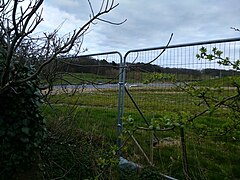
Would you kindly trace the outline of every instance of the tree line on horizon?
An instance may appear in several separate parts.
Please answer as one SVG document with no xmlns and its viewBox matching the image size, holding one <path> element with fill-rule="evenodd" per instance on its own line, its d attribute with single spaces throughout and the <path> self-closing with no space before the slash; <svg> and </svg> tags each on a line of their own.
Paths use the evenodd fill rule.
<svg viewBox="0 0 240 180">
<path fill-rule="evenodd" d="M 86 56 L 86 57 L 69 58 L 65 58 L 60 61 L 59 60 L 58 72 L 79 73 L 90 73 L 98 75 L 105 76 L 113 77 L 119 74 L 119 63 L 114 62 L 116 61 L 109 62 L 105 59 L 101 59 L 101 60 Z M 140 62 L 136 63 L 125 63 L 127 64 L 126 71 L 129 72 L 156 73 L 160 73 L 184 75 L 190 75 L 196 79 L 204 74 L 205 75 L 211 77 L 224 77 L 229 76 L 240 75 L 240 72 L 233 70 L 216 69 L 208 68 L 199 70 L 199 69 L 176 68 L 170 67 L 162 67 L 158 65 L 152 64 L 148 64 Z"/>
</svg>

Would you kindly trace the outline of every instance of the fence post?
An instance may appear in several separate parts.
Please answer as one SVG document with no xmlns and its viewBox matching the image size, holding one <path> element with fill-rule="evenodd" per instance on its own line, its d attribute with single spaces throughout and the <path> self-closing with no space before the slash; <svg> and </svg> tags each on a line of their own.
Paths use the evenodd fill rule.
<svg viewBox="0 0 240 180">
<path fill-rule="evenodd" d="M 190 179 L 189 174 L 188 164 L 187 155 L 186 145 L 185 136 L 184 128 L 182 127 L 180 127 L 180 140 L 181 142 L 182 156 L 183 172 L 184 175 L 186 180 L 189 180 Z"/>
<path fill-rule="evenodd" d="M 153 165 L 153 142 L 154 134 L 153 130 L 150 130 L 150 160 Z"/>
<path fill-rule="evenodd" d="M 120 57 L 119 72 L 118 95 L 118 110 L 117 127 L 117 147 L 119 148 L 118 155 L 121 156 L 121 151 L 120 149 L 122 145 L 122 141 L 120 137 L 119 136 L 121 135 L 123 126 L 122 124 L 122 120 L 124 113 L 124 93 L 125 75 L 125 62 L 124 64 L 123 59 L 121 53 L 118 52 L 118 54 Z"/>
</svg>

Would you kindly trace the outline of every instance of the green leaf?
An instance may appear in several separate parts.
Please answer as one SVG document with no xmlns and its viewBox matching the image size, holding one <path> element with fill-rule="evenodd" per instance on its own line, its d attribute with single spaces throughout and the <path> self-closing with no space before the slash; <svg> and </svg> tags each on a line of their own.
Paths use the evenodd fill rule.
<svg viewBox="0 0 240 180">
<path fill-rule="evenodd" d="M 29 122 L 29 120 L 28 119 L 24 119 L 22 122 L 22 123 L 24 126 L 28 126 Z"/>
<path fill-rule="evenodd" d="M 200 50 L 201 54 L 206 54 L 207 50 L 207 48 L 205 47 L 201 47 Z"/>
<path fill-rule="evenodd" d="M 28 127 L 24 127 L 20 130 L 23 130 L 21 131 L 27 135 L 30 135 L 30 129 Z"/>
<path fill-rule="evenodd" d="M 29 142 L 29 138 L 25 137 L 23 137 L 19 139 L 24 143 L 28 143 Z"/>
<path fill-rule="evenodd" d="M 219 50 L 214 53 L 220 58 L 223 52 Z"/>
<path fill-rule="evenodd" d="M 5 134 L 5 130 L 0 130 L 0 136 L 4 136 Z"/>
<path fill-rule="evenodd" d="M 153 125 L 151 125 L 150 124 L 149 129 L 154 129 Z"/>
<path fill-rule="evenodd" d="M 211 60 L 215 59 L 213 58 L 215 57 L 211 54 L 210 54 L 206 56 L 206 59 Z"/>
<path fill-rule="evenodd" d="M 215 47 L 213 47 L 212 51 L 215 53 L 217 50 L 217 48 Z"/>
</svg>

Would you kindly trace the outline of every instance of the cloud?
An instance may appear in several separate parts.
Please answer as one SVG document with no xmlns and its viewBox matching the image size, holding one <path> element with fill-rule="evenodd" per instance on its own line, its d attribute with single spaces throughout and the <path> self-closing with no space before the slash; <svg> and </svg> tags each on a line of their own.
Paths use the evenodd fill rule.
<svg viewBox="0 0 240 180">
<path fill-rule="evenodd" d="M 143 43 L 139 43 L 140 46 L 154 46 L 158 44 L 160 45 L 166 41 L 172 31 L 174 34 L 173 42 L 178 43 L 193 41 L 207 40 L 217 38 L 225 38 L 234 36 L 236 33 L 230 30 L 230 27 L 234 24 L 240 22 L 239 14 L 239 8 L 236 8 L 237 1 L 232 0 L 232 4 L 225 5 L 222 1 L 211 1 L 211 5 L 208 1 L 194 1 L 190 0 L 180 1 L 157 1 L 153 4 L 144 2 L 145 1 L 141 0 L 127 5 L 133 8 L 126 9 L 124 14 L 128 17 L 127 27 L 123 32 L 127 37 L 134 38 L 133 42 L 143 41 Z M 130 43 L 131 47 L 134 44 Z"/>
<path fill-rule="evenodd" d="M 90 31 L 85 37 L 84 46 L 90 50 L 89 53 L 93 53 L 101 51 L 107 51 L 118 50 L 122 52 L 131 49 L 142 48 L 165 45 L 168 40 L 171 33 L 174 33 L 172 44 L 215 39 L 236 37 L 240 35 L 229 28 L 234 27 L 240 28 L 240 8 L 238 0 L 197 0 L 170 0 L 153 0 L 149 1 L 143 0 L 132 1 L 128 0 L 118 0 L 120 5 L 102 18 L 115 22 L 119 22 L 127 18 L 127 22 L 120 26 L 111 25 L 101 22 L 92 26 Z M 65 22 L 60 32 L 65 33 L 79 27 L 88 20 L 91 12 L 87 0 L 50 0 L 44 4 L 44 17 L 45 21 L 42 27 L 44 30 L 53 29 L 60 25 L 64 20 Z M 91 2 L 95 12 L 99 10 L 102 0 L 92 0 Z"/>
<path fill-rule="evenodd" d="M 64 34 L 68 32 L 72 31 L 77 28 L 82 26 L 84 22 L 84 21 L 78 18 L 77 18 L 73 15 L 66 12 L 61 11 L 59 8 L 51 6 L 47 5 L 49 6 L 44 6 L 43 15 L 42 15 L 44 20 L 40 25 L 41 30 L 44 31 L 48 31 L 52 32 L 55 29 L 61 26 L 60 33 Z"/>
</svg>

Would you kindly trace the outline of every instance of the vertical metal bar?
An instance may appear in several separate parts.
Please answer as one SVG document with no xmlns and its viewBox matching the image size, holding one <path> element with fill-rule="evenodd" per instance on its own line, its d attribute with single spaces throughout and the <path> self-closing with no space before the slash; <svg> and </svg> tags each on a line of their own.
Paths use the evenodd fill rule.
<svg viewBox="0 0 240 180">
<path fill-rule="evenodd" d="M 117 127 L 117 131 L 116 135 L 117 137 L 117 141 L 116 143 L 119 150 L 118 154 L 121 155 L 121 152 L 120 147 L 122 146 L 122 142 L 120 136 L 122 132 L 122 119 L 124 111 L 124 85 L 125 81 L 124 74 L 125 73 L 124 69 L 124 65 L 122 55 L 119 53 L 118 53 L 120 57 L 119 71 L 119 75 L 118 92 L 118 110 Z"/>
</svg>

